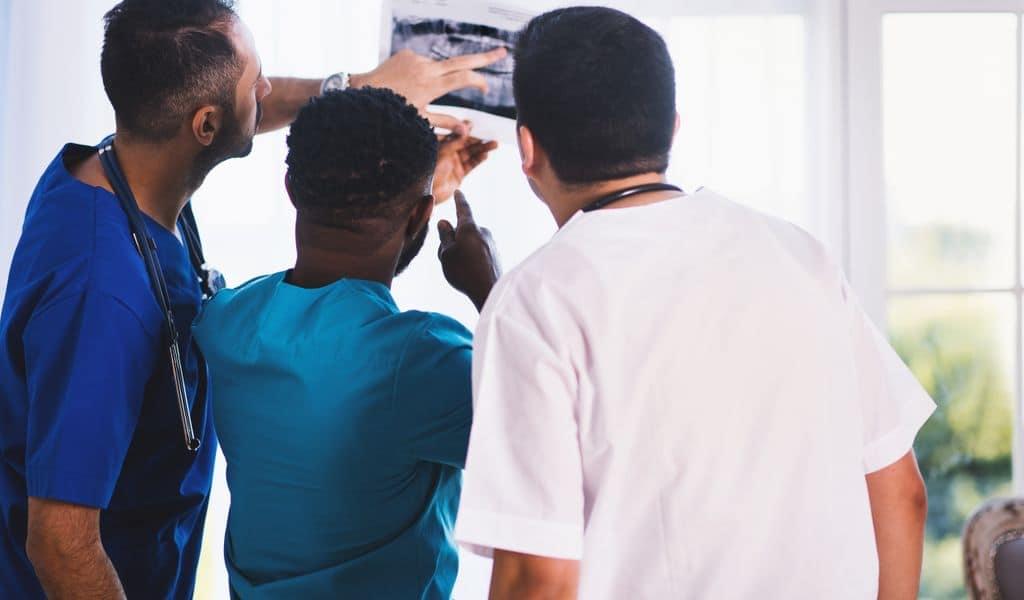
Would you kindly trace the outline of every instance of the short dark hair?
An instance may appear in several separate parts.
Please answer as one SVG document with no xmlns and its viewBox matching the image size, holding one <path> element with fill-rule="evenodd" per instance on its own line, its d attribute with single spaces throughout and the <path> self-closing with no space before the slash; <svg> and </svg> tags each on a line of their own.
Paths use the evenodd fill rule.
<svg viewBox="0 0 1024 600">
<path fill-rule="evenodd" d="M 387 89 L 366 87 L 330 93 L 313 99 L 301 110 L 288 135 L 288 179 L 292 200 L 301 214 L 305 211 L 313 221 L 354 231 L 364 231 L 368 220 L 384 221 L 388 236 L 402 225 L 399 218 L 424 196 L 424 186 L 434 171 L 438 156 L 438 141 L 431 126 L 405 98 Z"/>
<path fill-rule="evenodd" d="M 232 0 L 123 0 L 105 15 L 105 36 L 101 59 L 102 78 L 107 95 L 114 108 L 119 128 L 149 141 L 163 141 L 173 137 L 184 119 L 203 105 L 211 104 L 224 107 L 229 113 L 233 113 L 236 86 L 243 67 L 228 32 L 236 17 Z"/>
<path fill-rule="evenodd" d="M 514 88 L 520 124 L 527 126 L 549 156 L 555 172 L 564 183 L 584 184 L 667 170 L 676 114 L 674 68 L 665 42 L 657 32 L 622 11 L 597 7 L 576 7 L 552 11 L 532 19 L 520 35 L 515 57 Z"/>
</svg>

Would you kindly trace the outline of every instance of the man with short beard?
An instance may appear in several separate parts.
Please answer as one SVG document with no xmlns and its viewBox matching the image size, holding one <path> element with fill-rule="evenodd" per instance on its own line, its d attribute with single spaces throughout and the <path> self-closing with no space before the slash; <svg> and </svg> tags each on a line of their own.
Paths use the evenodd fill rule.
<svg viewBox="0 0 1024 600">
<path fill-rule="evenodd" d="M 325 81 L 265 78 L 251 34 L 226 0 L 125 0 L 108 13 L 101 63 L 104 85 L 116 116 L 116 138 L 104 146 L 104 157 L 115 157 L 140 211 L 122 210 L 97 148 L 68 144 L 46 170 L 30 202 L 12 267 L 0 325 L 0 592 L 4 598 L 81 597 L 192 598 L 216 446 L 207 399 L 206 366 L 190 337 L 189 325 L 214 285 L 196 251 L 198 240 L 187 202 L 212 168 L 224 160 L 249 154 L 254 134 L 287 126 L 306 102 L 325 88 L 369 85 L 396 88 L 420 108 L 453 88 L 485 85 L 474 69 L 503 56 L 505 51 L 438 62 L 404 53 L 365 75 L 333 76 Z M 478 162 L 490 147 L 461 137 L 445 140 L 440 195 L 454 189 L 470 161 Z M 138 254 L 148 245 L 159 262 L 149 272 Z M 188 449 L 181 439 L 191 422 L 202 445 L 189 435 Z M 458 130 L 458 122 L 432 114 L 434 122 Z M 157 295 L 153 286 L 161 272 L 167 288 Z M 168 340 L 177 337 L 181 369 Z"/>
<path fill-rule="evenodd" d="M 193 332 L 211 367 L 215 424 L 226 460 L 231 502 L 225 548 L 232 595 L 241 598 L 449 598 L 459 563 L 452 537 L 471 422 L 471 333 L 445 315 L 399 310 L 390 292 L 391 283 L 422 249 L 434 204 L 431 181 L 437 161 L 437 142 L 428 123 L 400 97 L 389 91 L 369 88 L 327 94 L 302 110 L 289 135 L 287 191 L 298 212 L 296 229 L 297 263 L 292 270 L 259 278 L 235 290 L 224 290 L 205 306 Z M 458 229 L 442 221 L 440 255 L 448 280 L 481 308 L 500 272 L 487 232 L 476 227 L 464 198 L 457 191 Z"/>
</svg>

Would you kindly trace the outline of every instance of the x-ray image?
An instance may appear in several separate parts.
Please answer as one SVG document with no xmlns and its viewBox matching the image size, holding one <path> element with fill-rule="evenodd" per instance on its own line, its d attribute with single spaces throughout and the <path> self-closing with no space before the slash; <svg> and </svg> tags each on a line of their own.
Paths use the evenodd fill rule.
<svg viewBox="0 0 1024 600">
<path fill-rule="evenodd" d="M 487 80 L 489 90 L 485 93 L 475 89 L 460 90 L 433 101 L 430 110 L 473 121 L 474 135 L 483 139 L 493 139 L 514 144 L 516 112 L 512 80 L 514 65 L 513 55 L 519 33 L 535 14 L 538 6 L 556 4 L 559 0 L 486 0 L 388 0 L 391 9 L 385 11 L 382 59 L 406 48 L 420 55 L 442 60 L 503 47 L 509 49 L 509 56 L 495 64 L 478 70 Z"/>
<path fill-rule="evenodd" d="M 477 71 L 485 76 L 489 88 L 486 94 L 476 89 L 460 90 L 437 100 L 435 104 L 463 107 L 513 119 L 516 115 L 512 84 L 514 60 L 511 54 L 514 50 L 517 32 L 504 30 L 493 27 L 444 19 L 394 18 L 391 51 L 394 53 L 407 48 L 418 54 L 441 60 L 468 54 L 483 52 L 501 47 L 508 48 L 510 55 L 497 63 Z"/>
</svg>

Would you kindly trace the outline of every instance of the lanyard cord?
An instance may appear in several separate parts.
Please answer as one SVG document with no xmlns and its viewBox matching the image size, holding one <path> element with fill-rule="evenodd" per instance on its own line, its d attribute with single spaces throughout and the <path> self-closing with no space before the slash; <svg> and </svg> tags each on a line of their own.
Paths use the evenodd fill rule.
<svg viewBox="0 0 1024 600">
<path fill-rule="evenodd" d="M 671 191 L 682 192 L 682 188 L 666 183 L 656 183 L 631 187 L 605 196 L 583 207 L 582 211 L 586 213 L 598 210 L 630 197 L 645 193 L 657 191 Z"/>
</svg>

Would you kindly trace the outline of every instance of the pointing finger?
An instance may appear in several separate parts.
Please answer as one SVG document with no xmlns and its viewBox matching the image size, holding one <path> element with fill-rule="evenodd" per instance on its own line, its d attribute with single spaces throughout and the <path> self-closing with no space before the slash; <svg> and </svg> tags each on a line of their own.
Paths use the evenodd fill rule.
<svg viewBox="0 0 1024 600">
<path fill-rule="evenodd" d="M 455 57 L 445 60 L 442 64 L 445 73 L 473 70 L 488 66 L 504 58 L 508 55 L 508 51 L 504 46 L 487 52 L 475 54 L 471 54 Z"/>
<path fill-rule="evenodd" d="M 461 226 L 474 223 L 472 211 L 470 206 L 461 190 L 456 190 L 454 196 L 458 221 L 458 225 Z"/>
<path fill-rule="evenodd" d="M 479 154 L 473 155 L 463 162 L 463 168 L 467 175 L 489 158 L 489 153 L 485 152 Z"/>
<path fill-rule="evenodd" d="M 485 93 L 489 90 L 486 78 L 480 73 L 473 71 L 460 71 L 443 76 L 440 81 L 442 90 L 440 96 L 459 90 L 467 88 L 474 88 Z"/>
<path fill-rule="evenodd" d="M 460 149 L 459 154 L 461 160 L 468 161 L 474 157 L 482 154 L 486 154 L 498 148 L 498 142 L 485 142 L 477 141 L 475 142 L 471 142 L 464 148 Z"/>
<path fill-rule="evenodd" d="M 455 231 L 451 223 L 446 220 L 439 221 L 437 226 L 440 240 L 441 240 L 441 245 L 439 251 L 442 251 L 450 245 L 455 242 Z"/>
</svg>

